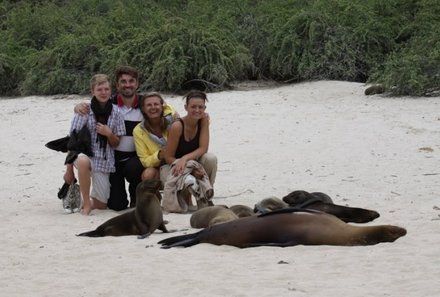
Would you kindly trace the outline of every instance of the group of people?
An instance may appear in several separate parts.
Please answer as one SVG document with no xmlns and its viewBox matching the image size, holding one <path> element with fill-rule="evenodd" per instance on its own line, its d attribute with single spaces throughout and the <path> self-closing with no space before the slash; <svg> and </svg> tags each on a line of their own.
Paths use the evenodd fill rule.
<svg viewBox="0 0 440 297">
<path fill-rule="evenodd" d="M 217 157 L 208 152 L 210 116 L 205 112 L 207 100 L 206 93 L 199 91 L 191 91 L 184 97 L 186 114 L 181 117 L 172 106 L 165 101 L 160 93 L 153 92 L 142 95 L 137 93 L 139 82 L 138 70 L 129 66 L 120 66 L 115 73 L 115 84 L 116 94 L 112 95 L 111 83 L 105 74 L 95 74 L 91 80 L 91 101 L 78 104 L 74 107 L 75 112 L 70 129 L 70 136 L 87 126 L 90 136 L 90 154 L 80 152 L 72 162 L 66 165 L 65 182 L 71 185 L 75 180 L 74 168 L 76 168 L 83 203 L 82 214 L 87 215 L 94 209 L 104 209 L 108 208 L 119 211 L 136 205 L 136 187 L 141 181 L 151 179 L 160 179 L 165 188 L 172 186 L 181 189 L 180 197 L 188 207 L 192 206 L 192 194 L 209 200 L 213 194 L 212 187 L 215 181 L 217 166 Z M 189 190 L 205 180 L 209 181 L 204 192 Z M 177 199 L 169 193 L 176 193 L 175 189 L 166 193 L 164 188 L 164 199 Z M 165 211 L 185 212 L 188 208 L 169 209 Z M 126 180 L 128 184 L 128 196 L 126 189 Z"/>
</svg>

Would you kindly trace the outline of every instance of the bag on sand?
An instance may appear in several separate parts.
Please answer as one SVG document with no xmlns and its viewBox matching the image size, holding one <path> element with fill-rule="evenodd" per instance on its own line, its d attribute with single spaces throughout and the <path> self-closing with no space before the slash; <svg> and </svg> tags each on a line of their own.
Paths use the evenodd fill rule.
<svg viewBox="0 0 440 297">
<path fill-rule="evenodd" d="M 76 183 L 72 183 L 74 184 L 68 185 L 67 195 L 66 193 L 66 195 L 62 200 L 63 207 L 66 213 L 73 213 L 78 212 L 81 210 L 82 206 L 82 201 L 81 197 L 80 188 L 78 184 Z"/>
<path fill-rule="evenodd" d="M 57 194 L 58 198 L 60 199 L 64 199 L 66 196 L 69 189 L 70 184 L 69 184 L 65 182 L 64 183 L 60 189 L 59 190 Z M 77 183 L 77 179 L 75 178 L 73 182 L 73 183 Z"/>
</svg>

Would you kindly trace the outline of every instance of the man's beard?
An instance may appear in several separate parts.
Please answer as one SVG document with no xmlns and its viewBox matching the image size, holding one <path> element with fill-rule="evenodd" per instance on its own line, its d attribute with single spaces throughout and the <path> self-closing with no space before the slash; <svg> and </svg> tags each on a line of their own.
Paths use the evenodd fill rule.
<svg viewBox="0 0 440 297">
<path fill-rule="evenodd" d="M 124 89 L 119 92 L 122 96 L 126 98 L 130 98 L 134 96 L 135 94 L 135 90 L 133 89 Z"/>
</svg>

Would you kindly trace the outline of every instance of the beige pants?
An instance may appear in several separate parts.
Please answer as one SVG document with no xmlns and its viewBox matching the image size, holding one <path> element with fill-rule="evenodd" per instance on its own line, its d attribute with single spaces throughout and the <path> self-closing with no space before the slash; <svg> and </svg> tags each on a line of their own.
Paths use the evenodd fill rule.
<svg viewBox="0 0 440 297">
<path fill-rule="evenodd" d="M 211 184 L 211 186 L 213 186 L 215 181 L 217 169 L 217 157 L 213 154 L 208 152 L 200 157 L 197 161 L 202 165 L 208 176 Z M 162 184 L 164 184 L 171 168 L 168 164 L 166 165 L 161 166 L 160 171 L 160 178 L 162 182 Z"/>
</svg>

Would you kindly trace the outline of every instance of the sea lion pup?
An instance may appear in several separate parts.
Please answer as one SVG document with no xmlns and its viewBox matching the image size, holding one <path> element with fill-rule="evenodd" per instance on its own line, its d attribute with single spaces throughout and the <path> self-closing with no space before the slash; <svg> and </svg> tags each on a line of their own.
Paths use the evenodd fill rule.
<svg viewBox="0 0 440 297">
<path fill-rule="evenodd" d="M 372 221 L 381 215 L 377 212 L 372 210 L 360 208 L 356 208 L 334 204 L 333 203 L 331 198 L 326 194 L 319 192 L 315 192 L 309 193 L 305 191 L 294 191 L 282 198 L 284 202 L 288 203 L 290 207 L 303 208 L 318 210 L 330 214 L 334 215 L 345 222 L 364 223 Z"/>
<path fill-rule="evenodd" d="M 110 219 L 99 226 L 94 230 L 78 234 L 78 236 L 100 237 L 107 236 L 114 236 L 137 235 L 139 239 L 147 237 L 157 229 L 161 230 L 165 233 L 168 233 L 163 220 L 163 215 L 160 203 L 162 197 L 159 191 L 161 184 L 160 180 L 145 180 L 138 184 L 136 191 L 136 208 L 125 213 Z"/>
<path fill-rule="evenodd" d="M 239 218 L 244 217 L 251 216 L 255 214 L 254 210 L 250 207 L 245 205 L 234 205 L 229 207 L 229 209 L 233 211 Z"/>
<path fill-rule="evenodd" d="M 229 245 L 244 248 L 260 246 L 276 246 L 283 247 L 299 245 L 329 245 L 348 246 L 373 245 L 383 242 L 393 242 L 406 234 L 406 229 L 393 225 L 362 226 L 350 225 L 332 215 L 311 210 L 300 210 L 293 208 L 287 208 L 261 215 L 247 217 L 212 226 L 195 233 L 172 237 L 159 241 L 163 248 L 179 247 L 187 247 L 202 243 L 209 243 L 217 245 Z"/>
<path fill-rule="evenodd" d="M 254 213 L 264 213 L 280 209 L 290 207 L 287 203 L 280 199 L 274 196 L 263 199 L 254 206 Z"/>
<path fill-rule="evenodd" d="M 231 210 L 226 206 L 219 205 L 215 206 L 211 206 L 205 207 L 196 211 L 191 215 L 190 220 L 190 224 L 192 228 L 205 228 L 217 224 L 222 223 L 233 220 L 238 219 L 238 216 Z"/>
</svg>

